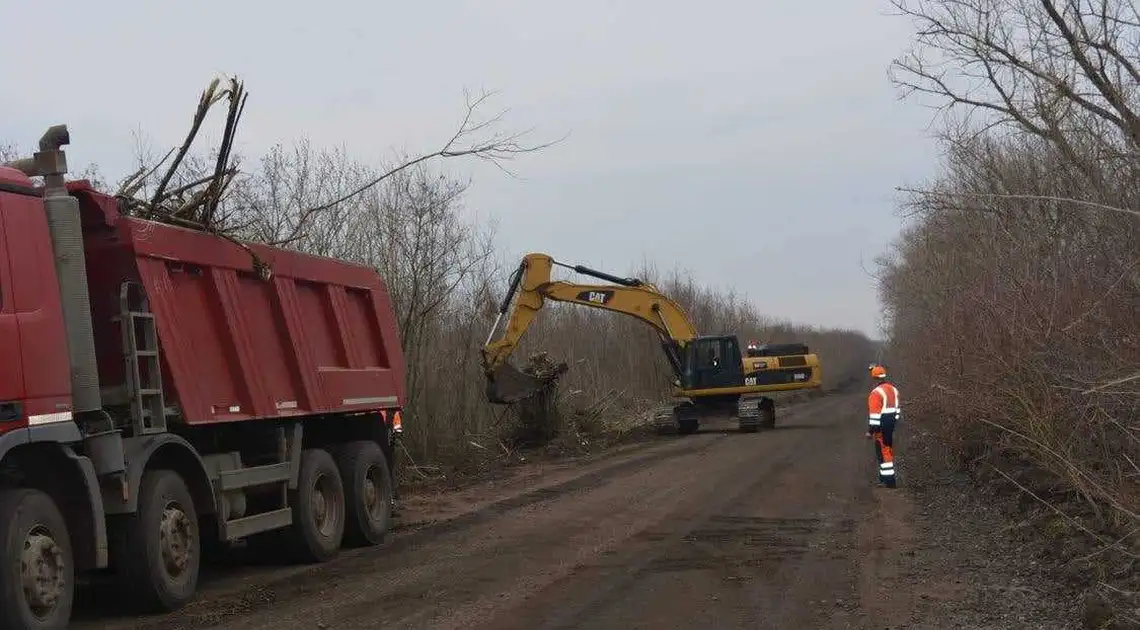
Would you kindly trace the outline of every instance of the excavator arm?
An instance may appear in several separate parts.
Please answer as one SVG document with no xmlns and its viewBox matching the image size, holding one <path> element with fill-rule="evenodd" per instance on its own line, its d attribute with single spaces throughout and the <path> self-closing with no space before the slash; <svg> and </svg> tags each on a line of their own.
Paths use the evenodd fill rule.
<svg viewBox="0 0 1140 630">
<path fill-rule="evenodd" d="M 657 331 L 672 367 L 678 374 L 681 369 L 680 349 L 699 334 L 679 304 L 661 293 L 651 284 L 635 278 L 621 278 L 579 265 L 566 265 L 545 254 L 531 253 L 526 256 L 512 275 L 509 287 L 483 349 L 483 368 L 488 380 L 487 397 L 493 403 L 510 403 L 521 399 L 542 388 L 565 369 L 544 379 L 523 373 L 509 363 L 508 359 L 547 300 L 573 303 L 623 314 L 639 319 Z M 582 284 L 551 280 L 552 270 L 557 265 L 613 284 Z M 507 321 L 503 335 L 496 340 L 495 336 L 513 300 L 516 306 Z"/>
</svg>

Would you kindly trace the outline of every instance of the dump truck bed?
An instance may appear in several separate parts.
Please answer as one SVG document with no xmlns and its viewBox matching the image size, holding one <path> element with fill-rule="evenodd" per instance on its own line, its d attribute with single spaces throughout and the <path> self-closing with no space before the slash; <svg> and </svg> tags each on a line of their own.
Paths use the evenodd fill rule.
<svg viewBox="0 0 1140 630">
<path fill-rule="evenodd" d="M 265 246 L 247 245 L 271 270 L 272 278 L 263 281 L 254 270 L 250 253 L 232 241 L 213 234 L 119 215 L 117 201 L 81 181 L 69 183 L 69 190 L 80 202 L 101 386 L 111 399 L 124 385 L 124 347 L 119 323 L 120 295 L 124 281 L 135 281 L 145 292 L 156 323 L 162 360 L 163 386 L 168 406 L 177 406 L 184 423 L 195 424 L 394 408 L 404 404 L 404 362 L 389 294 L 383 281 L 372 268 Z"/>
</svg>

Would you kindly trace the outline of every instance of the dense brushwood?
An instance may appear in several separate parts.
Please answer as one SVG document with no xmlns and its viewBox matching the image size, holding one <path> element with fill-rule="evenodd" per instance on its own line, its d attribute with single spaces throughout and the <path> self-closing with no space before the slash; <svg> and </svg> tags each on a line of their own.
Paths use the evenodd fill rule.
<svg viewBox="0 0 1140 630">
<path fill-rule="evenodd" d="M 890 361 L 906 395 L 907 417 L 936 434 L 961 463 L 998 487 L 1016 488 L 1039 518 L 1066 532 L 1057 548 L 1072 562 L 1097 565 L 1093 582 L 1132 575 L 1140 521 L 1140 446 L 1136 434 L 1140 413 L 1140 134 L 1140 20 L 1134 3 L 1119 1 L 1038 2 L 929 0 L 898 3 L 918 26 L 914 53 L 895 62 L 896 80 L 910 94 L 967 116 L 948 116 L 942 129 L 943 171 L 923 190 L 907 190 L 908 225 L 882 267 L 881 296 L 889 312 Z M 1113 587 L 1099 582 L 1101 593 L 1114 598 L 1135 596 L 1136 584 Z M 1094 542 L 1100 550 L 1081 548 L 1077 541 Z"/>
</svg>

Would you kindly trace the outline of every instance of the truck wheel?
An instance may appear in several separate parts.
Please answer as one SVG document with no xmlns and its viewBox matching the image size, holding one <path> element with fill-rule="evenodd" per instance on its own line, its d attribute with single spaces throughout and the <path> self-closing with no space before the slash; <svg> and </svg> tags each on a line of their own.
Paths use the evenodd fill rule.
<svg viewBox="0 0 1140 630">
<path fill-rule="evenodd" d="M 344 539 L 353 546 L 368 546 L 382 542 L 390 526 L 393 491 L 393 482 L 386 459 L 379 445 L 373 441 L 355 441 L 344 445 L 338 450 L 337 463 L 344 484 L 346 512 Z"/>
<path fill-rule="evenodd" d="M 201 559 L 201 540 L 196 509 L 186 483 L 177 472 L 170 470 L 151 470 L 144 473 L 140 486 L 137 513 L 123 517 L 114 526 L 114 560 L 118 567 L 119 578 L 134 607 L 147 612 L 166 612 L 176 610 L 191 600 L 195 595 Z"/>
<path fill-rule="evenodd" d="M 297 490 L 290 493 L 293 517 L 293 524 L 289 529 L 289 538 L 295 555 L 302 562 L 325 562 L 335 557 L 341 545 L 345 528 L 345 510 L 344 487 L 338 468 L 328 451 L 321 449 L 306 449 L 302 454 Z"/>
<path fill-rule="evenodd" d="M 0 492 L 0 514 L 4 515 L 0 525 L 0 539 L 3 543 L 4 569 L 0 574 L 0 627 L 13 630 L 56 630 L 68 627 L 74 599 L 75 578 L 73 557 L 66 523 L 52 499 L 41 491 L 30 489 L 8 489 Z"/>
</svg>

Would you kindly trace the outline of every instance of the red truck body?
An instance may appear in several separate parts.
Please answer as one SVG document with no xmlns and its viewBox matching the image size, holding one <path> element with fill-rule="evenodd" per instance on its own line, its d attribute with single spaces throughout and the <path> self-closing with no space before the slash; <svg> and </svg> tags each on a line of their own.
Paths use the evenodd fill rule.
<svg viewBox="0 0 1140 630">
<path fill-rule="evenodd" d="M 204 536 L 226 543 L 277 530 L 292 557 L 304 562 L 329 561 L 344 543 L 378 544 L 389 530 L 395 494 L 394 459 L 405 397 L 405 366 L 392 302 L 384 281 L 369 267 L 267 246 L 238 243 L 220 235 L 124 215 L 117 198 L 94 190 L 86 180 L 65 182 L 66 160 L 60 147 L 71 141 L 65 125 L 46 132 L 34 157 L 0 165 L 0 502 L 8 521 L 0 521 L 0 602 L 0 627 L 20 630 L 65 628 L 69 623 L 77 573 L 106 569 L 120 581 L 132 604 L 150 612 L 174 610 L 194 597 Z M 24 585 L 36 580 L 46 588 L 30 591 Z"/>
<path fill-rule="evenodd" d="M 404 399 L 404 367 L 391 301 L 382 281 L 373 269 L 261 245 L 247 246 L 273 270 L 272 280 L 264 282 L 251 271 L 251 255 L 232 242 L 207 233 L 119 215 L 117 199 L 93 190 L 86 181 L 68 182 L 68 189 L 80 202 L 100 380 L 105 388 L 124 383 L 125 375 L 118 313 L 119 287 L 125 281 L 139 282 L 149 298 L 163 352 L 163 377 L 170 401 L 177 404 L 187 425 L 401 407 Z M 48 280 L 54 273 L 47 227 L 33 197 L 4 197 L 0 221 L 5 237 L 0 243 L 0 296 L 8 307 L 0 311 L 0 349 L 25 348 L 18 361 L 0 362 L 0 402 L 21 403 L 22 417 L 0 425 L 5 431 L 47 421 L 69 408 L 69 364 L 57 294 Z M 31 180 L 17 171 L 0 167 L 0 186 L 32 188 Z"/>
<path fill-rule="evenodd" d="M 117 321 L 119 287 L 124 280 L 138 280 L 149 298 L 165 360 L 164 380 L 189 424 L 399 407 L 404 398 L 404 367 L 390 298 L 382 281 L 373 269 L 281 249 L 252 245 L 247 246 L 272 269 L 272 279 L 264 282 L 251 271 L 251 255 L 233 242 L 200 231 L 120 216 L 116 199 L 97 192 L 81 181 L 69 183 L 68 189 L 80 200 L 100 378 L 105 387 L 123 382 L 122 342 Z"/>
</svg>

